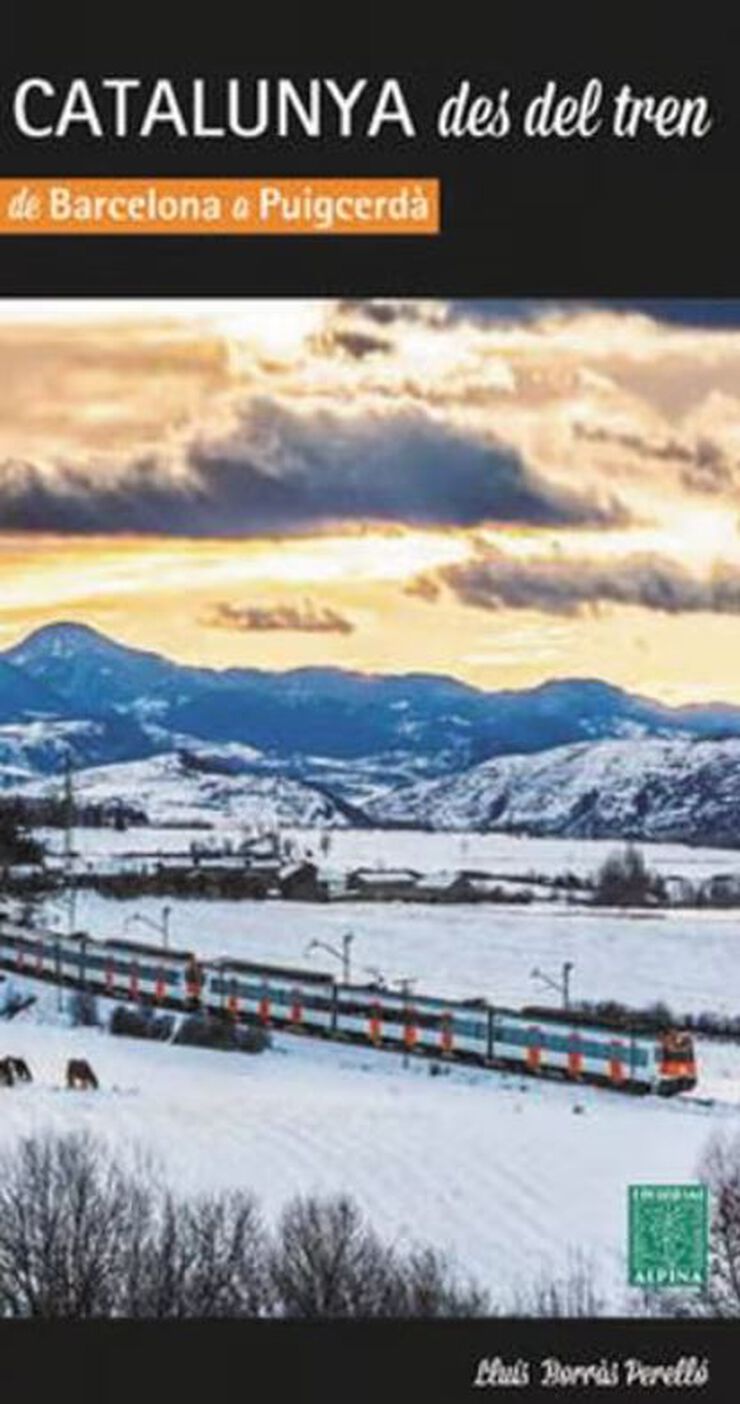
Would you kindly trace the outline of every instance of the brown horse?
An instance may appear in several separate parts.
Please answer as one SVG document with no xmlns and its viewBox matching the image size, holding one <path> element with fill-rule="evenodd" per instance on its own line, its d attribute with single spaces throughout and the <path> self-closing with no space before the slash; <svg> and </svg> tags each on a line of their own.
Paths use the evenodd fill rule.
<svg viewBox="0 0 740 1404">
<path fill-rule="evenodd" d="M 84 1059 L 70 1059 L 67 1064 L 66 1075 L 66 1084 L 68 1089 L 97 1089 L 99 1085 L 97 1078 L 90 1064 Z"/>
</svg>

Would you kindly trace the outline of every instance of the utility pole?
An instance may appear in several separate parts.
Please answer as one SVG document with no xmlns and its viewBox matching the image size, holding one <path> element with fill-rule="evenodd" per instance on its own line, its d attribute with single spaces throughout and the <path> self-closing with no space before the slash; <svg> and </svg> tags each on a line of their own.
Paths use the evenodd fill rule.
<svg viewBox="0 0 740 1404">
<path fill-rule="evenodd" d="M 349 985 L 351 977 L 351 948 L 354 938 L 353 933 L 348 932 L 343 934 L 342 941 L 342 956 L 343 982 Z"/>
<path fill-rule="evenodd" d="M 73 832 L 74 826 L 74 798 L 72 756 L 71 750 L 66 748 L 64 762 L 63 807 L 64 831 L 63 858 L 64 881 L 67 901 L 68 934 L 72 935 L 75 927 L 76 907 L 76 890 L 74 886 L 73 862 L 74 858 Z"/>
<path fill-rule="evenodd" d="M 410 984 L 409 980 L 404 978 L 400 982 L 400 986 L 404 1001 L 403 1010 L 404 1036 L 403 1034 L 403 1068 L 408 1070 L 409 1062 L 409 1050 L 407 1033 L 408 1025 L 408 1008 L 410 989 Z"/>
<path fill-rule="evenodd" d="M 345 932 L 342 937 L 342 946 L 341 951 L 329 943 L 321 940 L 313 940 L 305 947 L 305 955 L 316 949 L 322 949 L 327 951 L 336 959 L 341 962 L 342 970 L 342 980 L 344 984 L 351 984 L 351 947 L 355 938 L 353 932 Z"/>
<path fill-rule="evenodd" d="M 162 939 L 162 950 L 169 950 L 170 919 L 171 908 L 167 905 L 162 908 L 162 916 L 160 921 L 138 913 L 130 914 L 124 921 L 124 929 L 128 929 L 131 924 L 136 923 L 142 924 L 159 933 Z"/>
<path fill-rule="evenodd" d="M 574 961 L 564 961 L 561 968 L 561 978 L 557 980 L 543 972 L 536 966 L 530 973 L 530 978 L 537 979 L 542 983 L 557 992 L 560 996 L 563 1010 L 567 1010 L 571 1007 L 570 988 L 571 974 L 574 968 Z"/>
<path fill-rule="evenodd" d="M 63 851 L 65 870 L 65 876 L 68 881 L 72 863 L 73 851 L 73 835 L 74 801 L 71 752 L 68 748 L 65 753 L 64 772 L 63 805 L 64 829 L 64 847 Z"/>
</svg>

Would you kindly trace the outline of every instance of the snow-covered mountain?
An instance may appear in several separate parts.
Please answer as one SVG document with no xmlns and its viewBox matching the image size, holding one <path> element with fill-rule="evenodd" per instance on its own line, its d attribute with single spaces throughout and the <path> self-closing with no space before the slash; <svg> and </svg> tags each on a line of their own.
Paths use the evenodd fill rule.
<svg viewBox="0 0 740 1404">
<path fill-rule="evenodd" d="M 330 668 L 305 668 L 283 672 L 189 667 L 115 641 L 83 624 L 57 623 L 41 628 L 0 657 L 0 782 L 7 788 L 22 787 L 35 777 L 59 775 L 69 754 L 78 773 L 77 792 L 130 802 L 147 794 L 146 810 L 161 823 L 165 811 L 261 812 L 285 823 L 340 822 L 511 829 L 540 833 L 682 838 L 740 844 L 740 709 L 721 704 L 673 709 L 593 679 L 558 679 L 521 691 L 486 692 L 449 677 L 430 675 L 367 676 Z"/>
<path fill-rule="evenodd" d="M 717 741 L 691 738 L 602 741 L 556 748 L 536 755 L 503 757 L 480 764 L 456 776 L 404 787 L 377 799 L 370 807 L 370 817 L 379 823 L 445 829 L 522 832 L 533 834 L 597 838 L 616 837 L 740 846 L 740 739 Z"/>
<path fill-rule="evenodd" d="M 170 752 L 144 760 L 90 768 L 75 775 L 75 802 L 80 806 L 98 806 L 112 810 L 120 803 L 152 825 L 200 826 L 204 824 L 237 827 L 344 827 L 363 818 L 317 788 L 278 776 L 228 773 L 188 754 Z M 19 792 L 30 798 L 59 798 L 59 781 L 47 779 L 26 784 Z"/>
<path fill-rule="evenodd" d="M 300 757 L 320 757 L 343 763 L 382 757 L 402 758 L 402 769 L 410 760 L 421 774 L 451 772 L 497 755 L 530 753 L 576 742 L 626 736 L 740 735 L 740 709 L 720 705 L 672 709 L 593 679 L 558 679 L 521 691 L 486 692 L 447 676 L 421 674 L 363 675 L 332 668 L 302 668 L 277 673 L 245 668 L 209 669 L 181 665 L 156 654 L 130 648 L 83 624 L 57 623 L 43 627 L 0 657 L 0 721 L 18 721 L 37 715 L 126 720 L 133 729 L 128 755 L 116 754 L 108 759 L 138 758 L 149 749 L 171 749 L 178 734 L 221 745 L 236 743 L 300 765 Z"/>
<path fill-rule="evenodd" d="M 89 766 L 138 753 L 145 757 L 158 748 L 137 725 L 124 717 L 113 716 L 109 719 L 79 718 L 44 716 L 30 720 L 0 725 L 0 787 L 7 786 L 18 779 L 61 772 L 69 759 L 75 769 Z"/>
</svg>

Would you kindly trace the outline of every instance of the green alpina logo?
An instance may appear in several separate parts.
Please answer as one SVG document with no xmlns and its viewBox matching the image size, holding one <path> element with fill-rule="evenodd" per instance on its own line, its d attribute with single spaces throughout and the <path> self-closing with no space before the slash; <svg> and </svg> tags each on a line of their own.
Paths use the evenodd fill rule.
<svg viewBox="0 0 740 1404">
<path fill-rule="evenodd" d="M 652 1288 L 704 1286 L 707 1279 L 708 1247 L 708 1188 L 701 1184 L 658 1185 L 640 1184 L 629 1186 L 629 1285 Z"/>
</svg>

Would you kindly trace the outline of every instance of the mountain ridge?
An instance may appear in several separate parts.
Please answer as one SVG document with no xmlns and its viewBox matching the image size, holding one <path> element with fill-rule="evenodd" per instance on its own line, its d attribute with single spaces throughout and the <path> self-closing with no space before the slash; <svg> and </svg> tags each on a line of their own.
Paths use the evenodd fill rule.
<svg viewBox="0 0 740 1404">
<path fill-rule="evenodd" d="M 442 673 L 364 674 L 333 667 L 306 667 L 276 671 L 241 667 L 207 668 L 176 662 L 156 652 L 129 647 L 87 624 L 59 620 L 41 627 L 0 655 L 0 721 L 19 721 L 37 712 L 56 717 L 129 722 L 133 758 L 159 744 L 151 732 L 155 726 L 166 749 L 166 734 L 186 734 L 210 743 L 246 745 L 279 757 L 317 755 L 349 760 L 402 752 L 416 758 L 436 758 L 441 768 L 459 769 L 497 755 L 537 752 L 554 746 L 622 735 L 662 734 L 740 735 L 740 709 L 728 703 L 692 704 L 676 709 L 598 678 L 550 678 L 530 688 L 486 690 Z"/>
<path fill-rule="evenodd" d="M 0 654 L 0 783 L 16 793 L 60 772 L 71 759 L 82 788 L 115 801 L 118 786 L 130 797 L 145 782 L 153 814 L 165 813 L 168 805 L 211 815 L 221 802 L 239 813 L 278 812 L 284 822 L 359 823 L 612 837 L 672 838 L 734 845 L 740 838 L 740 709 L 720 702 L 674 708 L 596 678 L 553 678 L 523 690 L 485 691 L 455 678 L 432 674 L 361 674 L 332 667 L 271 670 L 197 668 L 122 643 L 86 625 L 58 620 Z"/>
<path fill-rule="evenodd" d="M 542 837 L 607 838 L 661 842 L 682 842 L 731 847 L 740 847 L 740 738 L 676 737 L 586 742 L 529 755 L 497 757 L 452 776 L 403 786 L 369 804 L 369 818 L 382 825 L 457 831 L 502 832 Z"/>
<path fill-rule="evenodd" d="M 486 690 L 442 673 L 363 674 L 334 667 L 304 667 L 279 671 L 248 668 L 204 668 L 174 661 L 156 652 L 133 648 L 82 622 L 58 621 L 42 626 L 0 655 L 0 749 L 0 766 L 12 763 L 21 744 L 23 765 L 52 773 L 63 765 L 62 734 L 66 726 L 74 765 L 126 762 L 181 748 L 238 748 L 240 764 L 322 784 L 356 787 L 351 771 L 362 772 L 362 793 L 457 773 L 498 756 L 539 753 L 560 746 L 618 738 L 689 736 L 740 736 L 740 709 L 728 704 L 671 707 L 598 678 L 550 678 L 529 688 Z M 56 729 L 54 745 L 44 744 L 43 724 Z M 32 728 L 24 737 L 18 727 Z"/>
</svg>

